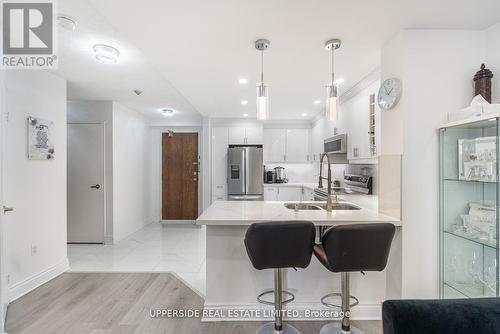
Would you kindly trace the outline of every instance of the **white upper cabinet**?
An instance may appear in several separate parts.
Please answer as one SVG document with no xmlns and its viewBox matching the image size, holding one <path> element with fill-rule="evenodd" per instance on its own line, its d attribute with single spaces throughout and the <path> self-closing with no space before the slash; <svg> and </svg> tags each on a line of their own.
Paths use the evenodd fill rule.
<svg viewBox="0 0 500 334">
<path fill-rule="evenodd" d="M 244 145 L 246 140 L 246 133 L 245 128 L 241 127 L 229 127 L 228 134 L 228 142 L 229 144 L 238 145 Z"/>
<path fill-rule="evenodd" d="M 228 139 L 228 128 L 212 128 L 212 196 L 222 196 L 227 195 L 227 163 Z"/>
<path fill-rule="evenodd" d="M 263 129 L 260 127 L 249 127 L 247 128 L 243 127 L 229 127 L 229 144 L 238 145 L 255 145 L 263 143 Z"/>
<path fill-rule="evenodd" d="M 368 161 L 374 158 L 370 133 L 374 128 L 377 132 L 377 117 L 370 119 L 370 115 L 373 110 L 370 109 L 371 101 L 376 100 L 376 96 L 371 98 L 370 96 L 378 91 L 380 81 L 377 80 L 348 100 L 342 104 L 341 111 L 345 117 L 347 130 L 348 153 L 347 158 L 355 163 L 357 160 Z M 378 107 L 375 105 L 375 115 L 379 112 Z M 369 126 L 375 119 L 375 127 Z"/>
<path fill-rule="evenodd" d="M 322 123 L 318 121 L 314 125 L 311 131 L 311 153 L 312 157 L 311 158 L 312 162 L 319 162 L 320 156 L 323 151 L 324 151 L 323 145 L 324 137 L 323 139 Z"/>
<path fill-rule="evenodd" d="M 264 156 L 264 162 L 281 162 L 285 161 L 285 157 L 286 137 L 286 129 L 264 129 L 264 142 L 263 146 Z"/>
<path fill-rule="evenodd" d="M 264 129 L 264 143 L 263 147 L 264 151 L 264 162 L 311 162 L 310 147 L 310 134 L 309 129 Z"/>
<path fill-rule="evenodd" d="M 263 128 L 259 127 L 249 127 L 245 129 L 246 139 L 246 144 L 251 145 L 263 144 Z"/>
<path fill-rule="evenodd" d="M 285 162 L 310 162 L 310 150 L 309 129 L 286 129 L 286 147 Z"/>
</svg>

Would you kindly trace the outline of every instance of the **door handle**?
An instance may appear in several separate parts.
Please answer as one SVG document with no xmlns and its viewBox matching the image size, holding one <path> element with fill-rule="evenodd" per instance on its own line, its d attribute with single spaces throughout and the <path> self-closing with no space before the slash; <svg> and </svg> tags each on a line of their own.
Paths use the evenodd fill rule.
<svg viewBox="0 0 500 334">
<path fill-rule="evenodd" d="M 3 206 L 3 210 L 4 214 L 8 212 L 10 212 L 14 211 L 14 208 L 10 207 Z"/>
<path fill-rule="evenodd" d="M 101 188 L 100 184 L 98 184 L 90 186 L 90 188 L 95 189 L 100 189 Z"/>
</svg>

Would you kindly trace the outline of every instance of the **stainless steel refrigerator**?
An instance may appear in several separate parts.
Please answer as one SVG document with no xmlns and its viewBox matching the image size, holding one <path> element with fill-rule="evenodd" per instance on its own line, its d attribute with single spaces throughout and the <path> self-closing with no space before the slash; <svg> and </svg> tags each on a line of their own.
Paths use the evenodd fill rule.
<svg viewBox="0 0 500 334">
<path fill-rule="evenodd" d="M 252 200 L 256 201 L 263 200 L 263 149 L 261 145 L 250 146 L 230 145 L 228 149 L 228 200 Z"/>
</svg>

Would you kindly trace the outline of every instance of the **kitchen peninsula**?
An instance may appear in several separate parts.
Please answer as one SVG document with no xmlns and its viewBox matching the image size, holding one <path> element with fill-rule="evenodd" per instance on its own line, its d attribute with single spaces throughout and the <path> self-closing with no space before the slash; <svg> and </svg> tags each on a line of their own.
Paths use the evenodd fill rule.
<svg viewBox="0 0 500 334">
<path fill-rule="evenodd" d="M 397 228 L 387 268 L 383 272 L 351 273 L 351 294 L 359 298 L 360 304 L 352 309 L 352 319 L 381 319 L 381 301 L 390 298 L 397 298 L 401 293 L 401 224 L 398 220 L 367 208 L 354 196 L 346 195 L 341 203 L 353 204 L 356 210 L 335 210 L 330 213 L 320 208 L 312 210 L 296 210 L 294 204 L 307 204 L 318 205 L 322 202 L 294 202 L 286 208 L 287 202 L 265 201 L 216 201 L 197 220 L 197 225 L 206 225 L 206 295 L 204 307 L 206 311 L 214 311 L 224 314 L 229 310 L 264 310 L 270 307 L 257 302 L 257 295 L 273 287 L 273 270 L 255 270 L 247 255 L 244 244 L 244 238 L 248 226 L 255 222 L 278 221 L 287 220 L 292 221 L 309 220 L 317 226 L 330 226 L 346 224 L 392 222 Z M 302 311 L 309 310 L 325 310 L 319 299 L 328 293 L 340 291 L 340 274 L 328 272 L 313 255 L 309 268 L 286 271 L 283 288 L 295 294 L 295 300 L 285 306 L 289 309 Z M 222 320 L 239 320 L 234 318 L 223 318 Z"/>
</svg>

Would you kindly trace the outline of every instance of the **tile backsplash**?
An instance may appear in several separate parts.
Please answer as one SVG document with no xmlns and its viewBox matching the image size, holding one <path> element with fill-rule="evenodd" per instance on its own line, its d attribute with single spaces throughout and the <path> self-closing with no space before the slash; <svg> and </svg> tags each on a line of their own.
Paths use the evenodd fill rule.
<svg viewBox="0 0 500 334">
<path fill-rule="evenodd" d="M 269 163 L 265 165 L 266 171 L 273 170 L 273 168 L 280 166 L 285 168 L 285 173 L 288 179 L 288 182 L 296 183 L 305 182 L 309 183 L 310 182 L 317 182 L 317 177 L 315 178 L 316 173 L 314 165 L 310 163 L 303 164 L 301 163 Z"/>
<path fill-rule="evenodd" d="M 285 168 L 285 173 L 289 182 L 293 183 L 308 182 L 314 183 L 318 182 L 319 172 L 319 163 L 314 163 L 303 164 L 299 163 L 269 163 L 265 165 L 266 171 L 272 170 L 275 167 L 280 166 Z M 373 176 L 373 194 L 378 194 L 378 189 L 377 174 L 378 170 L 377 165 L 369 164 L 364 165 L 362 164 L 333 164 L 332 169 L 333 179 L 341 181 L 341 186 L 345 185 L 343 181 L 345 174 L 356 174 L 368 176 Z M 323 175 L 327 177 L 327 165 L 323 163 Z"/>
</svg>

